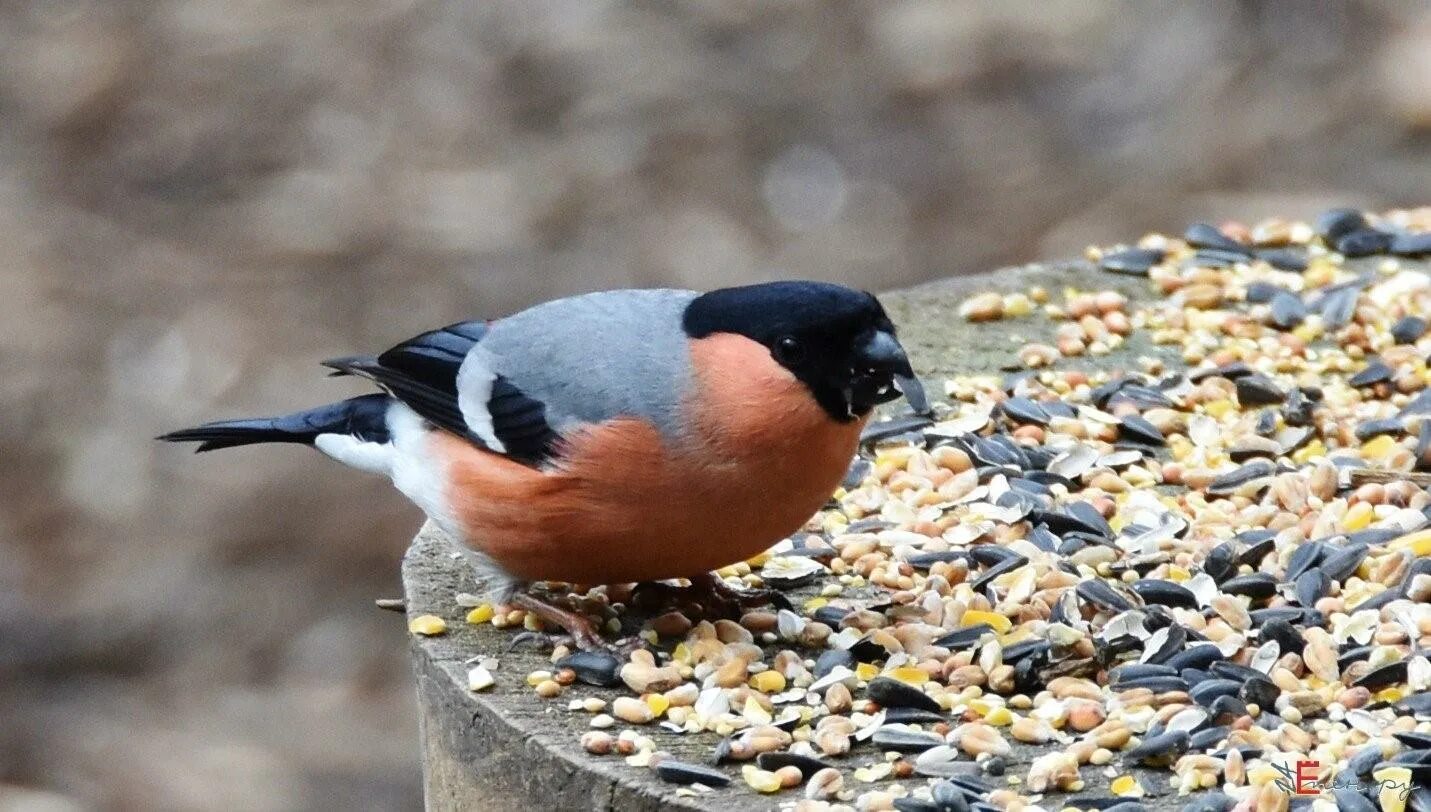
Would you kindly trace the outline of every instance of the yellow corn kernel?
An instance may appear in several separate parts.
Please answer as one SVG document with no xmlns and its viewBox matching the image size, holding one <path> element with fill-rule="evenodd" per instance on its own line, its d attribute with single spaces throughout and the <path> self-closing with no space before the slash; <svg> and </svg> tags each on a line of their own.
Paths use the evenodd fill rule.
<svg viewBox="0 0 1431 812">
<path fill-rule="evenodd" d="M 654 717 L 658 718 L 662 716 L 670 706 L 670 700 L 662 694 L 656 693 L 646 695 L 645 700 L 646 705 L 651 709 Z"/>
<path fill-rule="evenodd" d="M 1361 446 L 1361 454 L 1364 459 L 1377 460 L 1384 458 L 1398 448 L 1398 443 L 1391 435 L 1381 435 L 1368 441 Z"/>
<path fill-rule="evenodd" d="M 927 672 L 922 669 L 914 667 L 901 667 L 893 670 L 887 675 L 895 679 L 908 683 L 916 685 L 920 685 L 929 680 L 929 676 Z"/>
<path fill-rule="evenodd" d="M 426 636 L 442 635 L 447 629 L 446 622 L 441 618 L 430 614 L 416 617 L 410 620 L 408 625 L 410 633 Z"/>
<path fill-rule="evenodd" d="M 1234 405 L 1230 400 L 1224 399 L 1220 399 L 1205 403 L 1203 407 L 1204 412 L 1212 417 L 1220 419 L 1233 409 Z"/>
<path fill-rule="evenodd" d="M 749 679 L 748 684 L 753 689 L 765 693 L 778 693 L 786 688 L 786 680 L 780 672 L 773 670 L 767 670 L 754 675 Z"/>
<path fill-rule="evenodd" d="M 1145 794 L 1145 790 L 1137 780 L 1131 775 L 1123 775 L 1113 780 L 1110 785 L 1110 791 L 1115 795 L 1121 797 L 1141 797 Z"/>
<path fill-rule="evenodd" d="M 1360 502 L 1351 507 L 1343 518 L 1343 528 L 1348 532 L 1355 532 L 1366 528 L 1374 518 L 1373 506 L 1366 502 Z"/>
<path fill-rule="evenodd" d="M 483 603 L 472 609 L 468 612 L 465 619 L 468 624 L 478 625 L 490 622 L 494 614 L 494 609 L 491 604 Z"/>
<path fill-rule="evenodd" d="M 868 681 L 873 679 L 879 675 L 879 671 L 878 667 L 870 663 L 858 663 L 855 670 L 856 676 L 863 681 Z"/>
<path fill-rule="evenodd" d="M 975 610 L 967 610 L 963 615 L 961 622 L 963 626 L 973 626 L 981 623 L 989 625 L 994 631 L 1000 634 L 1006 634 L 1012 627 L 1012 623 L 1009 618 L 994 612 Z"/>
<path fill-rule="evenodd" d="M 1431 555 L 1431 530 L 1422 530 L 1407 535 L 1390 543 L 1388 548 L 1398 551 L 1408 551 L 1418 557 Z"/>
<path fill-rule="evenodd" d="M 1315 458 L 1325 456 L 1327 450 L 1321 440 L 1314 439 L 1292 453 L 1291 457 L 1293 461 L 1299 464 L 1305 464 Z"/>
<path fill-rule="evenodd" d="M 1014 719 L 1012 713 L 1006 706 L 998 706 L 989 711 L 983 718 L 984 722 L 992 726 L 998 727 L 1002 727 L 1010 725 Z"/>
<path fill-rule="evenodd" d="M 1378 799 L 1383 812 L 1405 812 L 1408 794 L 1411 787 L 1412 773 L 1410 768 L 1405 766 L 1395 766 L 1374 770 L 1373 779 L 1379 783 Z"/>
<path fill-rule="evenodd" d="M 781 779 L 772 772 L 764 770 L 752 764 L 742 766 L 742 775 L 748 786 L 761 793 L 772 793 L 778 791 L 781 787 Z"/>
</svg>

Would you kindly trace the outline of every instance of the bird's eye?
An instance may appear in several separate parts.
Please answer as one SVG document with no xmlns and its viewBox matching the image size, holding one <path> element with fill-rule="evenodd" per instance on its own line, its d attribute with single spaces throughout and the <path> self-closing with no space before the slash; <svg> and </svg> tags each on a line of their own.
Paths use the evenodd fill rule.
<svg viewBox="0 0 1431 812">
<path fill-rule="evenodd" d="M 801 362 L 805 357 L 805 348 L 802 342 L 793 336 L 783 336 L 776 341 L 773 348 L 773 354 L 776 360 L 786 366 Z"/>
</svg>

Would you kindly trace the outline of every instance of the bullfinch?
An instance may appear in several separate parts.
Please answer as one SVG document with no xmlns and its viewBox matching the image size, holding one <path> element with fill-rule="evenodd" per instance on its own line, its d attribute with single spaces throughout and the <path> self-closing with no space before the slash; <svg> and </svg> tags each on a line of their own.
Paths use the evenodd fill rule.
<svg viewBox="0 0 1431 812">
<path fill-rule="evenodd" d="M 384 391 L 283 416 L 219 421 L 166 434 L 160 440 L 198 442 L 198 452 L 257 443 L 304 443 L 353 468 L 383 474 L 459 546 L 493 600 L 517 606 L 567 630 L 581 647 L 597 647 L 601 640 L 587 618 L 534 596 L 526 588 L 535 581 L 618 585 L 681 578 L 728 601 L 753 597 L 725 586 L 711 571 L 751 557 L 799 529 L 833 494 L 856 453 L 860 432 L 875 406 L 904 395 L 918 412 L 929 408 L 882 304 L 869 293 L 827 283 L 781 281 L 704 292 L 662 289 L 605 291 L 551 301 L 494 321 L 466 321 L 421 334 L 375 356 L 347 357 L 324 362 L 338 374 L 362 376 Z"/>
</svg>

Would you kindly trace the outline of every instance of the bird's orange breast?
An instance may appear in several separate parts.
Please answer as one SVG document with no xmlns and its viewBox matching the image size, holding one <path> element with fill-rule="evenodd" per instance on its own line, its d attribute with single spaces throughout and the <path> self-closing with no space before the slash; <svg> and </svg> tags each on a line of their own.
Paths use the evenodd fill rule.
<svg viewBox="0 0 1431 812">
<path fill-rule="evenodd" d="M 467 540 L 513 575 L 530 580 L 612 583 L 690 576 L 749 558 L 799 528 L 832 495 L 852 458 L 863 421 L 836 422 L 823 411 L 803 384 L 772 360 L 766 348 L 744 337 L 722 334 L 690 342 L 695 381 L 684 408 L 688 436 L 668 442 L 652 424 L 628 417 L 585 428 L 570 437 L 555 469 L 541 472 L 475 447 L 443 431 L 432 434 L 433 452 L 447 462 L 447 502 Z"/>
</svg>

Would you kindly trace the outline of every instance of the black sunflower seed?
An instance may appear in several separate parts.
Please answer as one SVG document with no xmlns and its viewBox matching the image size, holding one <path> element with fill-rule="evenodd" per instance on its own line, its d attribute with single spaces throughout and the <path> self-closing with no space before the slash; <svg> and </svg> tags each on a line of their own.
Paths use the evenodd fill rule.
<svg viewBox="0 0 1431 812">
<path fill-rule="evenodd" d="M 1155 632 L 1153 636 L 1148 639 L 1147 645 L 1153 651 L 1145 656 L 1145 661 L 1150 663 L 1167 665 L 1172 658 L 1182 651 L 1187 641 L 1187 632 L 1183 627 L 1175 625 L 1167 626 L 1165 631 Z"/>
<path fill-rule="evenodd" d="M 1263 675 L 1259 672 L 1247 666 L 1238 664 L 1228 660 L 1220 660 L 1211 664 L 1210 670 L 1216 677 L 1241 681 Z"/>
<path fill-rule="evenodd" d="M 1234 382 L 1239 404 L 1244 407 L 1282 404 L 1286 398 L 1286 393 L 1268 378 L 1260 374 L 1253 374 L 1237 378 Z"/>
<path fill-rule="evenodd" d="M 1329 245 L 1334 243 L 1347 233 L 1366 227 L 1368 223 L 1364 215 L 1359 210 L 1348 208 L 1335 208 L 1322 213 L 1315 221 L 1314 228 L 1317 234 L 1323 238 Z"/>
<path fill-rule="evenodd" d="M 996 466 L 1010 466 L 1020 470 L 1026 465 L 1026 457 L 1016 448 L 1012 448 L 997 440 L 1003 435 L 994 435 L 990 437 L 979 437 L 974 439 L 971 449 L 976 460 L 987 465 Z"/>
<path fill-rule="evenodd" d="M 1305 648 L 1305 640 L 1301 632 L 1287 621 L 1278 619 L 1270 621 L 1259 627 L 1259 638 L 1264 641 L 1277 641 L 1281 654 L 1294 653 L 1301 654 Z"/>
<path fill-rule="evenodd" d="M 1280 291 L 1272 299 L 1270 303 L 1270 313 L 1271 323 L 1282 330 L 1290 330 L 1301 324 L 1307 316 L 1307 308 L 1299 297 L 1289 292 Z"/>
<path fill-rule="evenodd" d="M 1348 544 L 1342 547 L 1330 550 L 1317 567 L 1332 581 L 1341 582 L 1354 573 L 1366 559 L 1369 551 L 1368 546 L 1364 544 Z"/>
<path fill-rule="evenodd" d="M 1053 500 L 1053 491 L 1049 489 L 1049 485 L 1044 484 L 1026 477 L 1016 477 L 1009 481 L 1009 486 L 1020 493 L 1039 498 L 1041 504 L 1046 500 Z"/>
<path fill-rule="evenodd" d="M 1322 316 L 1324 323 L 1329 330 L 1337 330 L 1347 325 L 1351 320 L 1355 312 L 1357 302 L 1360 295 L 1360 289 L 1356 287 L 1344 286 L 1331 290 L 1321 299 L 1319 312 Z"/>
<path fill-rule="evenodd" d="M 1190 737 L 1190 750 L 1203 751 L 1216 747 L 1230 735 L 1231 729 L 1227 726 L 1210 726 L 1192 733 Z"/>
<path fill-rule="evenodd" d="M 1198 704 L 1208 708 L 1215 699 L 1221 696 L 1237 696 L 1242 684 L 1236 681 L 1223 679 L 1210 679 L 1190 687 L 1189 696 Z"/>
<path fill-rule="evenodd" d="M 918 437 L 922 434 L 921 430 L 933 425 L 933 420 L 927 417 L 917 416 L 907 416 L 894 418 L 886 421 L 870 424 L 861 432 L 860 443 L 866 445 L 903 437 L 907 435 Z"/>
<path fill-rule="evenodd" d="M 1259 674 L 1242 682 L 1238 695 L 1243 702 L 1250 705 L 1255 704 L 1264 709 L 1272 709 L 1277 699 L 1281 693 L 1281 689 L 1266 676 Z"/>
<path fill-rule="evenodd" d="M 1380 359 L 1374 359 L 1371 363 L 1348 379 L 1349 386 L 1358 387 L 1366 387 L 1391 380 L 1394 371 Z"/>
<path fill-rule="evenodd" d="M 885 722 L 889 724 L 932 724 L 947 721 L 947 717 L 942 714 L 916 708 L 884 708 Z"/>
<path fill-rule="evenodd" d="M 1129 679 L 1119 683 L 1112 688 L 1116 691 L 1126 691 L 1138 689 L 1147 689 L 1157 694 L 1175 691 L 1186 691 L 1190 688 L 1188 682 L 1179 676 L 1148 676 Z"/>
<path fill-rule="evenodd" d="M 1314 540 L 1303 544 L 1294 551 L 1287 565 L 1286 576 L 1288 580 L 1294 581 L 1302 574 L 1319 563 L 1326 550 L 1326 544 L 1320 541 Z"/>
<path fill-rule="evenodd" d="M 1185 730 L 1145 738 L 1140 744 L 1124 753 L 1124 762 L 1145 764 L 1152 766 L 1167 766 L 1188 750 L 1190 736 Z"/>
<path fill-rule="evenodd" d="M 922 691 L 901 681 L 886 677 L 876 677 L 867 685 L 866 694 L 871 700 L 884 707 L 911 707 L 938 713 L 941 709 L 938 702 Z"/>
<path fill-rule="evenodd" d="M 1153 445 L 1166 445 L 1166 440 L 1161 431 L 1149 421 L 1137 415 L 1126 415 L 1120 420 L 1119 429 L 1119 436 L 1125 440 Z"/>
<path fill-rule="evenodd" d="M 1373 647 L 1367 644 L 1362 646 L 1353 646 L 1339 653 L 1338 660 L 1338 669 L 1345 672 L 1349 666 L 1358 662 L 1364 661 L 1369 657 Z"/>
<path fill-rule="evenodd" d="M 1288 426 L 1301 427 L 1309 425 L 1312 420 L 1314 408 L 1313 402 L 1299 389 L 1294 389 L 1289 394 L 1286 402 L 1282 410 L 1283 420 Z"/>
<path fill-rule="evenodd" d="M 1289 292 L 1286 288 L 1270 282 L 1260 281 L 1253 281 L 1248 284 L 1245 295 L 1245 300 L 1250 304 L 1268 304 L 1278 293 Z"/>
<path fill-rule="evenodd" d="M 1110 681 L 1115 685 L 1125 681 L 1149 677 L 1174 677 L 1178 676 L 1177 670 L 1165 665 L 1137 663 L 1130 663 L 1116 668 L 1109 672 Z"/>
<path fill-rule="evenodd" d="M 1422 471 L 1431 470 L 1431 421 L 1422 421 L 1419 428 L 1414 460 L 1416 470 Z"/>
<path fill-rule="evenodd" d="M 1005 415 L 1016 422 L 1046 426 L 1051 418 L 1047 411 L 1034 401 L 1026 397 L 1010 397 L 1001 404 L 1001 409 Z"/>
<path fill-rule="evenodd" d="M 928 801 L 912 796 L 908 796 L 894 799 L 893 807 L 896 812 L 942 812 L 941 807 L 932 801 Z M 964 810 L 968 808 L 966 803 Z"/>
<path fill-rule="evenodd" d="M 1076 586 L 1075 591 L 1079 598 L 1097 608 L 1101 609 L 1122 612 L 1133 608 L 1132 603 L 1100 579 L 1084 580 Z"/>
<path fill-rule="evenodd" d="M 731 780 L 729 776 L 722 772 L 713 768 L 670 759 L 662 759 L 654 767 L 658 777 L 669 783 L 680 784 L 700 784 L 712 787 L 723 787 L 729 784 Z"/>
<path fill-rule="evenodd" d="M 1412 695 L 1401 700 L 1395 707 L 1399 710 L 1410 713 L 1419 714 L 1431 714 L 1431 691 L 1424 691 Z"/>
<path fill-rule="evenodd" d="M 986 569 L 971 585 L 976 592 L 981 592 L 996 579 L 1008 573 L 1023 567 L 1028 563 L 1028 559 L 1021 555 L 1015 554 Z"/>
<path fill-rule="evenodd" d="M 1382 435 L 1400 435 L 1406 432 L 1405 422 L 1401 418 L 1393 417 L 1364 421 L 1355 428 L 1354 433 L 1358 440 L 1363 442 Z"/>
<path fill-rule="evenodd" d="M 1225 695 L 1216 698 L 1208 708 L 1210 720 L 1217 724 L 1230 724 L 1248 714 L 1246 706 L 1238 697 L 1231 695 Z"/>
<path fill-rule="evenodd" d="M 1394 235 L 1388 252 L 1402 256 L 1419 256 L 1431 254 L 1431 231 L 1414 234 L 1406 233 Z"/>
<path fill-rule="evenodd" d="M 1251 252 L 1245 249 L 1241 251 L 1206 248 L 1197 250 L 1191 260 L 1191 265 L 1197 267 L 1222 268 L 1232 267 L 1238 263 L 1248 261 L 1251 257 Z"/>
<path fill-rule="evenodd" d="M 1206 488 L 1207 493 L 1214 495 L 1230 495 L 1246 485 L 1257 480 L 1271 477 L 1276 471 L 1275 465 L 1270 461 L 1258 459 L 1247 463 L 1229 472 L 1216 477 Z"/>
<path fill-rule="evenodd" d="M 1228 541 L 1219 545 L 1209 552 L 1202 565 L 1203 571 L 1219 584 L 1233 576 L 1237 570 L 1238 546 L 1236 542 Z"/>
<path fill-rule="evenodd" d="M 1221 590 L 1227 594 L 1242 595 L 1258 600 L 1263 600 L 1273 597 L 1276 593 L 1277 582 L 1273 577 L 1265 573 L 1253 573 L 1248 575 L 1238 576 L 1230 579 L 1220 585 Z"/>
<path fill-rule="evenodd" d="M 1129 587 L 1147 603 L 1173 607 L 1196 609 L 1200 606 L 1196 597 L 1189 589 L 1171 581 L 1159 579 L 1145 579 L 1129 583 Z"/>
<path fill-rule="evenodd" d="M 1232 798 L 1220 791 L 1216 790 L 1199 795 L 1182 808 L 1181 812 L 1228 812 L 1236 803 Z"/>
<path fill-rule="evenodd" d="M 1347 761 L 1345 769 L 1353 776 L 1362 777 L 1371 775 L 1372 771 L 1382 758 L 1382 753 L 1380 745 L 1374 742 L 1363 746 L 1354 753 Z"/>
<path fill-rule="evenodd" d="M 1387 252 L 1392 242 L 1392 235 L 1373 229 L 1359 229 L 1346 234 L 1336 241 L 1336 250 L 1348 258 L 1368 256 Z"/>
<path fill-rule="evenodd" d="M 1354 686 L 1364 687 L 1373 692 L 1404 682 L 1408 675 L 1408 668 L 1405 660 L 1401 660 L 1377 668 L 1367 673 L 1354 682 Z"/>
<path fill-rule="evenodd" d="M 1147 276 L 1151 267 L 1161 262 L 1166 253 L 1158 249 L 1133 248 L 1104 255 L 1100 261 L 1100 266 L 1103 270 L 1115 273 L 1137 276 Z"/>
<path fill-rule="evenodd" d="M 1339 812 L 1378 812 L 1378 806 L 1359 791 L 1350 787 L 1340 786 L 1332 790 L 1334 802 Z"/>
<path fill-rule="evenodd" d="M 1036 525 L 1029 531 L 1028 540 L 1040 549 L 1046 552 L 1054 552 L 1061 540 L 1055 535 L 1044 525 Z"/>
<path fill-rule="evenodd" d="M 1280 620 L 1284 622 L 1307 625 L 1321 625 L 1320 618 L 1312 619 L 1321 614 L 1303 607 L 1281 606 L 1253 610 L 1249 611 L 1249 617 L 1254 627 L 1260 627 L 1267 623 Z"/>
<path fill-rule="evenodd" d="M 828 649 L 819 655 L 812 672 L 817 679 L 822 678 L 839 666 L 853 669 L 856 663 L 854 656 L 848 650 Z"/>
<path fill-rule="evenodd" d="M 1243 542 L 1250 545 L 1239 558 L 1240 563 L 1256 568 L 1261 564 L 1262 560 L 1275 551 L 1275 535 L 1268 535 L 1256 539 L 1240 538 Z"/>
<path fill-rule="evenodd" d="M 920 570 L 927 570 L 937 563 L 947 563 L 969 557 L 967 551 L 960 550 L 950 551 L 922 552 L 909 555 L 905 560 L 910 566 Z M 843 619 L 843 612 L 842 612 L 839 619 Z M 820 607 L 825 610 L 831 607 Z"/>
<path fill-rule="evenodd" d="M 1081 523 L 1091 532 L 1108 539 L 1114 538 L 1115 534 L 1108 522 L 1092 504 L 1087 502 L 1077 501 L 1066 504 L 1065 509 L 1066 513 Z"/>
<path fill-rule="evenodd" d="M 1295 581 L 1294 590 L 1298 603 L 1305 607 L 1311 607 L 1319 600 L 1329 594 L 1331 585 L 1331 580 L 1321 568 L 1312 568 L 1301 574 Z"/>
<path fill-rule="evenodd" d="M 1256 251 L 1256 258 L 1266 262 L 1273 267 L 1281 270 L 1300 273 L 1308 268 L 1309 264 L 1307 255 L 1303 252 L 1291 249 L 1269 249 Z"/>
<path fill-rule="evenodd" d="M 611 654 L 601 651 L 592 651 L 578 650 L 560 659 L 554 664 L 559 668 L 569 668 L 574 672 L 578 680 L 586 684 L 604 687 L 611 687 L 621 683 L 619 672 L 622 663 Z"/>
<path fill-rule="evenodd" d="M 886 751 L 911 752 L 922 752 L 944 743 L 942 737 L 935 735 L 887 725 L 874 732 L 872 739 L 875 745 Z"/>
<path fill-rule="evenodd" d="M 1250 254 L 1250 249 L 1243 244 L 1231 238 L 1211 224 L 1205 223 L 1195 223 L 1188 227 L 1183 236 L 1184 241 L 1195 248 L 1220 250 L 1245 255 Z"/>
<path fill-rule="evenodd" d="M 1405 316 L 1393 324 L 1389 331 L 1391 335 L 1397 344 L 1413 344 L 1427 332 L 1428 324 L 1425 319 L 1415 316 Z"/>
<path fill-rule="evenodd" d="M 757 757 L 757 765 L 762 769 L 772 772 L 786 766 L 795 766 L 806 779 L 822 769 L 833 767 L 833 764 L 814 757 L 783 751 L 761 753 Z"/>
<path fill-rule="evenodd" d="M 1205 643 L 1190 646 L 1167 660 L 1164 664 L 1177 669 L 1181 672 L 1188 669 L 1206 669 L 1216 662 L 1224 659 L 1224 655 L 1216 645 L 1209 643 Z"/>
<path fill-rule="evenodd" d="M 1016 643 L 1007 647 L 1003 652 L 1003 659 L 1006 664 L 1014 664 L 1028 657 L 1045 657 L 1051 649 L 1052 645 L 1048 640 L 1034 639 Z"/>
<path fill-rule="evenodd" d="M 1414 750 L 1431 750 L 1431 734 L 1414 732 L 1396 731 L 1391 735 L 1409 749 Z"/>
</svg>

